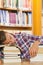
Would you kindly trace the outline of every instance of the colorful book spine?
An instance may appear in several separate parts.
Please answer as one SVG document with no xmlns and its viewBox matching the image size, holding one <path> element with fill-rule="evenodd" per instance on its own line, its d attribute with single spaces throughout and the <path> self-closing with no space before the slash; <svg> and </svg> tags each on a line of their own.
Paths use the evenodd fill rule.
<svg viewBox="0 0 43 65">
<path fill-rule="evenodd" d="M 4 25 L 3 20 L 3 10 L 1 10 L 1 25 Z"/>
<path fill-rule="evenodd" d="M 18 0 L 18 7 L 19 9 L 23 9 L 23 0 Z"/>
<path fill-rule="evenodd" d="M 16 6 L 18 9 L 18 0 L 16 0 Z"/>
<path fill-rule="evenodd" d="M 32 13 L 30 11 L 28 14 L 28 26 L 32 26 Z"/>
<path fill-rule="evenodd" d="M 0 11 L 0 25 L 1 23 L 1 9 Z"/>
<path fill-rule="evenodd" d="M 22 26 L 22 11 L 20 11 L 19 13 L 18 11 L 18 16 L 19 26 Z"/>
<path fill-rule="evenodd" d="M 7 7 L 7 0 L 4 0 L 4 7 Z"/>
<path fill-rule="evenodd" d="M 10 12 L 6 11 L 6 21 L 5 25 L 8 26 L 9 26 L 9 13 Z"/>
<path fill-rule="evenodd" d="M 16 13 L 10 12 L 9 13 L 9 21 L 10 25 L 16 25 Z"/>
<path fill-rule="evenodd" d="M 28 10 L 32 10 L 32 0 L 28 0 Z"/>
<path fill-rule="evenodd" d="M 16 0 L 12 0 L 12 8 L 16 8 Z"/>
<path fill-rule="evenodd" d="M 22 26 L 26 26 L 27 22 L 26 24 L 26 13 L 22 13 Z"/>
<path fill-rule="evenodd" d="M 3 2 L 4 4 L 3 0 L 0 0 L 0 7 L 3 7 Z"/>
<path fill-rule="evenodd" d="M 6 17 L 6 11 L 5 10 L 1 11 L 4 12 L 2 14 L 3 18 L 3 22 L 1 22 L 5 25 L 6 22 L 7 24 Z"/>
</svg>

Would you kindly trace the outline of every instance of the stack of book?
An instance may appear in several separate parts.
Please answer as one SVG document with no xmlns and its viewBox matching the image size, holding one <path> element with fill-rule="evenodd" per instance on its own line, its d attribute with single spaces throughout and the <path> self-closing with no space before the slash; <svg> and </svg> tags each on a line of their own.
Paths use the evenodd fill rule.
<svg viewBox="0 0 43 65">
<path fill-rule="evenodd" d="M 4 49 L 4 63 L 11 62 L 9 63 L 14 62 L 21 62 L 20 53 L 19 49 L 15 47 L 11 46 L 12 47 L 7 47 L 7 45 Z"/>
</svg>

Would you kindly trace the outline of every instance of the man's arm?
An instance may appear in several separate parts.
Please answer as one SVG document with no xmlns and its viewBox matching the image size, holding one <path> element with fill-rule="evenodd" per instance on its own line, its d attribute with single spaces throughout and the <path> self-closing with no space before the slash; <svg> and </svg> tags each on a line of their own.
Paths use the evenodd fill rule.
<svg viewBox="0 0 43 65">
<path fill-rule="evenodd" d="M 37 55 L 38 51 L 38 48 L 40 47 L 38 47 L 40 43 L 39 41 L 35 41 L 30 48 L 29 52 L 31 57 L 35 57 Z"/>
</svg>

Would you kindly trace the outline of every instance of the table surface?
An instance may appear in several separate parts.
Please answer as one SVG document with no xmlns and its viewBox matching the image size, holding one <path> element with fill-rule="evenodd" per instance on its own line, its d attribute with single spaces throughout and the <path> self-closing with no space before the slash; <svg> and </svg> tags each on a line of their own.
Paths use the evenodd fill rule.
<svg viewBox="0 0 43 65">
<path fill-rule="evenodd" d="M 32 61 L 26 61 L 18 62 L 14 63 L 16 62 L 12 63 L 11 62 L 9 63 L 4 63 L 1 61 L 0 60 L 0 65 L 43 65 L 43 60 L 42 62 L 40 61 L 36 62 Z"/>
</svg>

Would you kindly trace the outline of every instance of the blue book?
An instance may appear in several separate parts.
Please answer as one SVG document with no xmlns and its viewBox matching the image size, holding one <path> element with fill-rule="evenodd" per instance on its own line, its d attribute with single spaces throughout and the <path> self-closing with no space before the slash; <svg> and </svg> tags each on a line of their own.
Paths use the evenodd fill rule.
<svg viewBox="0 0 43 65">
<path fill-rule="evenodd" d="M 3 18 L 3 24 L 7 23 L 6 20 L 6 11 L 3 10 L 2 12 Z"/>
</svg>

